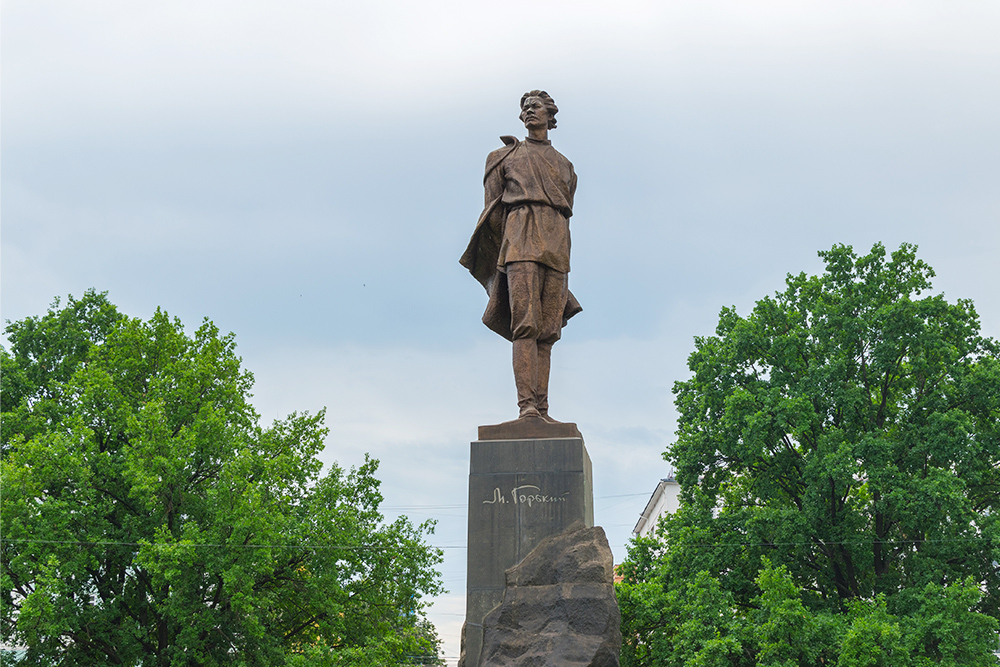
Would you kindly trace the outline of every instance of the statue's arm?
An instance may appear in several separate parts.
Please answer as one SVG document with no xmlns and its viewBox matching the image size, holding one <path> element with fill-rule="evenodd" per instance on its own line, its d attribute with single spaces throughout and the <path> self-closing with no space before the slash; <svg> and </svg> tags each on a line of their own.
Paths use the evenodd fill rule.
<svg viewBox="0 0 1000 667">
<path fill-rule="evenodd" d="M 497 158 L 492 154 L 487 158 L 486 173 L 484 180 L 484 206 L 488 207 L 498 198 L 503 195 L 504 178 L 503 174 L 504 166 L 502 163 L 497 164 Z"/>
<path fill-rule="evenodd" d="M 485 197 L 485 205 L 488 209 L 503 193 L 504 182 L 505 178 L 504 174 L 505 170 L 504 161 L 519 145 L 519 141 L 513 136 L 505 135 L 500 137 L 504 144 L 503 148 L 491 152 L 488 156 L 486 162 L 484 181 Z"/>
<path fill-rule="evenodd" d="M 571 178 L 569 183 L 570 201 L 570 206 L 572 207 L 575 198 L 575 194 L 577 187 L 577 176 L 573 167 L 571 163 L 570 165 Z"/>
</svg>

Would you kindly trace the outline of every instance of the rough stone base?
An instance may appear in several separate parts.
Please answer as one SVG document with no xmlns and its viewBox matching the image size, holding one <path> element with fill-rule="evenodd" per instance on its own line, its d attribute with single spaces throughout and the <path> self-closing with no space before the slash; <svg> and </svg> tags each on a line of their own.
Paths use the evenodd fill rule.
<svg viewBox="0 0 1000 667">
<path fill-rule="evenodd" d="M 502 603 L 485 616 L 481 667 L 618 667 L 621 644 L 620 615 L 613 588 L 613 559 L 604 531 L 601 527 L 587 528 L 579 522 L 565 532 L 545 539 L 518 565 L 506 571 L 506 585 Z"/>
<path fill-rule="evenodd" d="M 471 442 L 469 487 L 466 622 L 464 640 L 467 658 L 462 667 L 479 667 L 483 635 L 483 618 L 502 601 L 506 585 L 505 572 L 522 561 L 545 539 L 563 532 L 579 520 L 588 526 L 593 526 L 593 503 L 591 463 L 582 438 L 556 438 L 536 440 L 502 440 Z"/>
</svg>

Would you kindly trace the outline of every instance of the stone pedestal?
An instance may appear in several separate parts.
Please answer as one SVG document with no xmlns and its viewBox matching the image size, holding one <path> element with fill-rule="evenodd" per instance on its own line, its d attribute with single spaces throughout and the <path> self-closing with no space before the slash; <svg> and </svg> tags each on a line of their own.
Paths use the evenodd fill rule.
<svg viewBox="0 0 1000 667">
<path fill-rule="evenodd" d="M 589 527 L 593 527 L 593 499 L 591 462 L 581 437 L 551 437 L 535 439 L 481 440 L 471 443 L 468 528 L 467 608 L 465 635 L 465 667 L 478 667 L 482 640 L 482 622 L 487 613 L 502 602 L 505 584 L 504 572 L 522 561 L 544 538 L 563 532 L 577 520 Z"/>
</svg>

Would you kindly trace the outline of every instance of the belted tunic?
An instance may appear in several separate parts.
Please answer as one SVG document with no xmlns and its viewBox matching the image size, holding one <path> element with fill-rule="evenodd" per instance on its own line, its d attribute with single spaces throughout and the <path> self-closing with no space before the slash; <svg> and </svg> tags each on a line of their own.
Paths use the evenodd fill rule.
<svg viewBox="0 0 1000 667">
<path fill-rule="evenodd" d="M 562 273 L 570 271 L 570 237 L 569 226 L 577 180 L 572 164 L 546 141 L 527 139 L 522 142 L 510 137 L 501 137 L 506 146 L 488 154 L 484 179 L 485 206 L 469 244 L 460 261 L 486 289 L 490 298 L 483 319 L 488 328 L 511 340 L 509 297 L 504 273 L 507 263 L 522 261 L 538 262 Z M 583 309 L 570 292 L 563 315 L 563 323 Z"/>
</svg>

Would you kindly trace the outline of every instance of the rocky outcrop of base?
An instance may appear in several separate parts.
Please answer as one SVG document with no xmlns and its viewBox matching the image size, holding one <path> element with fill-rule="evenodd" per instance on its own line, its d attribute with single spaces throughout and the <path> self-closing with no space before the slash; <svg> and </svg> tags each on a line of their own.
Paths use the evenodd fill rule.
<svg viewBox="0 0 1000 667">
<path fill-rule="evenodd" d="M 506 571 L 506 585 L 503 602 L 489 613 L 484 621 L 484 634 L 481 667 L 618 667 L 621 644 L 620 615 L 613 587 L 613 559 L 604 531 L 601 527 L 587 528 L 578 522 L 561 534 L 546 538 L 518 565 Z"/>
</svg>

